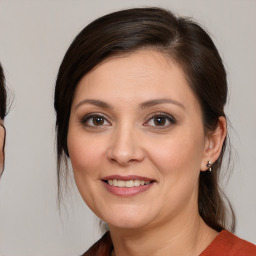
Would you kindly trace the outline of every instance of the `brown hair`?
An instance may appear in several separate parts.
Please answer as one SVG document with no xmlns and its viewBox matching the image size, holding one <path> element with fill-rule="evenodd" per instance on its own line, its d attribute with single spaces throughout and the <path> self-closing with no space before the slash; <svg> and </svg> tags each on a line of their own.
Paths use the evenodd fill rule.
<svg viewBox="0 0 256 256">
<path fill-rule="evenodd" d="M 170 11 L 158 8 L 135 8 L 111 13 L 92 22 L 79 33 L 70 46 L 65 55 L 60 67 L 56 83 L 54 104 L 56 112 L 57 154 L 58 188 L 60 193 L 61 176 L 65 176 L 67 169 L 61 169 L 62 160 L 66 161 L 68 156 L 67 140 L 68 126 L 71 106 L 75 90 L 81 78 L 101 62 L 111 56 L 131 52 L 143 48 L 154 49 L 168 56 L 182 67 L 190 86 L 200 103 L 202 109 L 205 132 L 215 130 L 220 116 L 225 116 L 224 107 L 227 97 L 227 87 L 226 72 L 219 54 L 211 38 L 201 26 L 189 19 L 175 16 Z M 229 229 L 226 216 L 227 210 L 219 184 L 219 176 L 226 145 L 225 139 L 220 156 L 212 167 L 212 172 L 201 172 L 199 179 L 198 209 L 201 216 L 206 223 L 216 231 L 220 231 L 224 228 L 234 231 L 235 220 L 233 211 L 229 203 L 231 216 L 231 226 Z"/>
</svg>

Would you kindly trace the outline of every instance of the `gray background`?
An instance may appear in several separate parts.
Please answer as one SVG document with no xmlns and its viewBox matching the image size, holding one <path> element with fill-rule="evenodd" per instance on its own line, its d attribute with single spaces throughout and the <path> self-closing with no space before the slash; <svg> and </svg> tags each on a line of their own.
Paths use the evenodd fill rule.
<svg viewBox="0 0 256 256">
<path fill-rule="evenodd" d="M 0 58 L 6 72 L 7 84 L 14 97 L 14 101 L 6 121 L 7 133 L 6 168 L 0 184 L 0 252 L 6 256 L 64 256 L 79 255 L 100 236 L 97 220 L 84 204 L 71 182 L 70 193 L 65 198 L 61 214 L 59 214 L 56 202 L 56 170 L 55 165 L 53 91 L 57 70 L 67 48 L 76 34 L 93 19 L 109 12 L 128 7 L 143 6 L 157 6 L 166 7 L 183 16 L 191 16 L 210 31 L 227 67 L 230 90 L 230 98 L 226 110 L 234 129 L 231 133 L 232 144 L 235 149 L 233 157 L 234 171 L 228 183 L 224 182 L 224 188 L 234 206 L 238 222 L 236 234 L 256 244 L 256 167 L 255 163 L 256 153 L 256 69 L 256 0 L 171 0 L 167 1 L 109 0 L 100 1 L 58 0 L 45 1 L 33 0 L 0 0 Z"/>
</svg>

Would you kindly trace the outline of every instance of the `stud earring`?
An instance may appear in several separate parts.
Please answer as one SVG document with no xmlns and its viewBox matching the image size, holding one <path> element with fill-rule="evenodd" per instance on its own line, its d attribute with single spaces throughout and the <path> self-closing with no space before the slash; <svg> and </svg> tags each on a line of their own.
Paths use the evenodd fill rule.
<svg viewBox="0 0 256 256">
<path fill-rule="evenodd" d="M 212 162 L 211 161 L 207 161 L 207 162 L 206 166 L 210 169 L 208 169 L 211 173 L 212 169 Z"/>
</svg>

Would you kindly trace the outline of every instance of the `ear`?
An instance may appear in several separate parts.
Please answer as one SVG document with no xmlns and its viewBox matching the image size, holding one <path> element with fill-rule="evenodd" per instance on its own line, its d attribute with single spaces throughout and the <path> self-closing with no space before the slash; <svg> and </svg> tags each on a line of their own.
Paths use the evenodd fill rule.
<svg viewBox="0 0 256 256">
<path fill-rule="evenodd" d="M 227 125 L 226 118 L 222 116 L 220 117 L 219 117 L 217 126 L 215 130 L 211 132 L 210 131 L 206 137 L 206 139 L 204 153 L 204 155 L 201 164 L 201 171 L 205 171 L 209 169 L 207 166 L 208 161 L 209 161 L 213 164 L 218 158 L 221 152 L 224 140 L 225 140 L 227 133 Z"/>
</svg>

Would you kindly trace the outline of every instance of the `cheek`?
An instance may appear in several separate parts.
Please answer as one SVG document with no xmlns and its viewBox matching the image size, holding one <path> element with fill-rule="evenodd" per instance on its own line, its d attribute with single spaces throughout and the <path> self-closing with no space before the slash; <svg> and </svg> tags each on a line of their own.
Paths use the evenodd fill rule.
<svg viewBox="0 0 256 256">
<path fill-rule="evenodd" d="M 96 169 L 101 166 L 101 161 L 103 153 L 104 152 L 101 152 L 102 147 L 101 143 L 96 140 L 92 138 L 85 138 L 81 136 L 81 137 L 71 133 L 70 132 L 68 136 L 68 146 L 69 154 L 72 165 L 74 172 L 75 175 L 89 176 L 91 175 L 96 176 L 98 172 L 95 172 L 95 167 Z"/>
<path fill-rule="evenodd" d="M 97 211 L 98 207 L 97 203 L 102 204 L 101 199 L 98 195 L 102 195 L 101 186 L 96 186 L 100 182 L 100 175 L 104 165 L 103 165 L 102 161 L 103 157 L 102 146 L 100 142 L 98 144 L 96 139 L 79 136 L 77 132 L 70 132 L 68 136 L 68 146 L 69 154 L 74 174 L 75 181 L 78 189 L 83 199 L 88 206 L 101 218 L 101 214 Z"/>
<path fill-rule="evenodd" d="M 175 213 L 191 204 L 196 205 L 198 190 L 198 179 L 200 171 L 200 166 L 203 149 L 203 144 L 198 143 L 198 140 L 192 139 L 188 136 L 182 138 L 178 136 L 175 138 L 171 138 L 162 142 L 161 146 L 152 148 L 152 150 L 150 154 L 152 163 L 154 164 L 161 186 L 160 188 L 162 192 L 164 202 L 173 202 L 170 204 L 163 204 L 163 208 L 168 215 L 171 212 Z"/>
<path fill-rule="evenodd" d="M 163 138 L 163 140 L 158 142 L 158 147 L 155 142 L 153 146 L 147 147 L 151 149 L 149 154 L 151 158 L 151 160 L 164 177 L 170 177 L 171 183 L 173 184 L 177 183 L 181 179 L 187 179 L 187 183 L 191 177 L 194 181 L 197 177 L 200 171 L 200 167 L 203 155 L 204 145 L 204 138 L 201 133 L 193 133 L 193 137 L 190 130 L 187 132 L 183 131 L 181 133 L 177 133 L 171 136 Z"/>
</svg>

